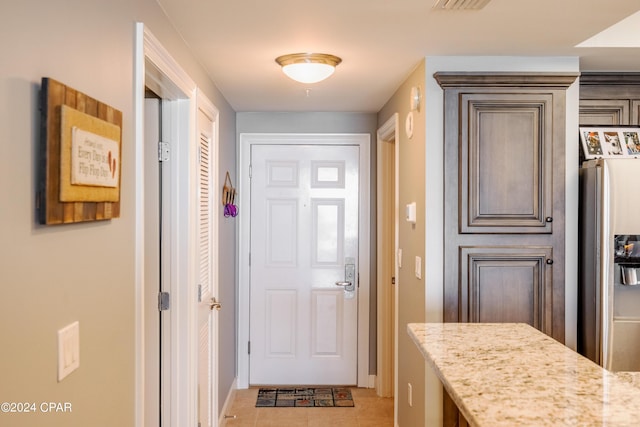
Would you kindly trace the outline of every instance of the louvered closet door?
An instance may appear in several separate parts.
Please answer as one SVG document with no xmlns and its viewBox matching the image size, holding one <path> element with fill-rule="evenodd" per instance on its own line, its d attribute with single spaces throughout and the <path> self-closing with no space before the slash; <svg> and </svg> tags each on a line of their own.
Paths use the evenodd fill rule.
<svg viewBox="0 0 640 427">
<path fill-rule="evenodd" d="M 213 211 L 211 206 L 216 206 L 212 197 L 215 193 L 211 184 L 212 180 L 211 167 L 214 161 L 212 149 L 212 120 L 200 110 L 198 116 L 199 141 L 198 198 L 199 208 L 198 212 L 199 254 L 199 298 L 198 321 L 199 346 L 198 377 L 198 405 L 199 427 L 212 427 L 217 425 L 217 420 L 215 408 L 214 393 L 217 382 L 215 369 L 217 352 L 215 350 L 217 313 L 212 308 L 211 303 L 215 293 L 213 276 L 214 272 L 212 248 L 215 230 L 212 226 Z"/>
<path fill-rule="evenodd" d="M 357 384 L 357 286 L 351 295 L 335 283 L 345 281 L 345 270 L 353 266 L 353 276 L 357 279 L 358 227 L 358 170 L 359 148 L 355 146 L 331 146 L 311 145 L 283 146 L 253 146 L 251 157 L 252 172 L 251 185 L 251 261 L 250 384 Z"/>
</svg>

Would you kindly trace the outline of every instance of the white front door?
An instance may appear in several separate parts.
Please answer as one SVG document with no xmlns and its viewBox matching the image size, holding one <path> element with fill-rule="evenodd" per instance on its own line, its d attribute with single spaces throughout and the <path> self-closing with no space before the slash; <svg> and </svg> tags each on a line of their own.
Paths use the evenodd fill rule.
<svg viewBox="0 0 640 427">
<path fill-rule="evenodd" d="M 347 145 L 256 145 L 251 148 L 251 241 L 250 284 L 250 384 L 287 384 L 348 385 L 357 384 L 358 326 L 358 245 L 359 147 Z"/>
</svg>

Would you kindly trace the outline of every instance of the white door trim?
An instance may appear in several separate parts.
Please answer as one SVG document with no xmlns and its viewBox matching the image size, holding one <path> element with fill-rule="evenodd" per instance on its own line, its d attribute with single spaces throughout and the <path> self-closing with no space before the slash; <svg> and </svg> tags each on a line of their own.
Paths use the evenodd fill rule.
<svg viewBox="0 0 640 427">
<path fill-rule="evenodd" d="M 166 122 L 168 134 L 174 143 L 172 155 L 174 163 L 169 183 L 172 202 L 170 217 L 171 238 L 171 306 L 170 315 L 171 379 L 169 416 L 166 425 L 193 425 L 197 424 L 196 397 L 197 373 L 196 290 L 196 255 L 197 232 L 195 210 L 197 195 L 197 184 L 192 172 L 196 165 L 196 85 L 160 43 L 142 23 L 136 23 L 134 86 L 135 96 L 135 284 L 136 291 L 135 312 L 135 358 L 136 362 L 135 407 L 135 422 L 138 427 L 144 427 L 144 404 L 146 397 L 144 387 L 144 294 L 144 261 L 145 257 L 144 230 L 144 97 L 145 85 L 150 87 L 163 98 L 172 100 Z"/>
<path fill-rule="evenodd" d="M 397 345 L 394 338 L 397 332 L 397 301 L 398 277 L 397 264 L 394 260 L 392 270 L 387 263 L 380 260 L 391 248 L 396 255 L 398 248 L 398 223 L 399 213 L 398 198 L 399 190 L 398 186 L 399 156 L 398 113 L 394 113 L 377 131 L 377 190 L 378 194 L 377 203 L 377 272 L 377 308 L 377 350 L 378 372 L 377 391 L 378 395 L 383 397 L 396 396 L 396 383 L 391 380 L 397 377 L 396 354 Z M 389 218 L 388 204 L 388 196 L 384 197 L 391 181 L 394 190 L 393 211 L 393 218 Z M 392 177 L 384 166 L 385 156 L 392 149 L 394 154 L 394 170 Z M 388 227 L 393 227 L 393 241 L 389 241 L 387 232 Z M 396 305 L 392 310 L 388 303 L 394 294 Z M 390 276 L 395 277 L 396 285 L 390 285 Z M 392 144 L 393 148 L 389 149 L 388 144 Z"/>
<path fill-rule="evenodd" d="M 359 145 L 360 155 L 359 234 L 359 273 L 358 332 L 358 368 L 357 379 L 359 387 L 369 387 L 369 324 L 370 280 L 370 134 L 304 134 L 282 133 L 244 133 L 239 135 L 238 158 L 238 184 L 239 206 L 238 224 L 239 236 L 237 257 L 239 286 L 238 291 L 238 371 L 237 376 L 238 388 L 243 389 L 249 387 L 249 364 L 248 345 L 249 341 L 250 283 L 249 253 L 250 247 L 250 183 L 249 179 L 251 152 L 251 145 L 279 145 L 288 144 L 293 145 L 326 144 L 341 145 Z"/>
</svg>

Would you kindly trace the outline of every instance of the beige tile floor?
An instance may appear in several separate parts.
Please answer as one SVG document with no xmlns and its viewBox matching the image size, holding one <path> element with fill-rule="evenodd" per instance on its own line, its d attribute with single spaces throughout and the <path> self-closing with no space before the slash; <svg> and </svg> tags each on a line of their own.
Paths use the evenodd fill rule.
<svg viewBox="0 0 640 427">
<path fill-rule="evenodd" d="M 227 419 L 221 427 L 393 427 L 393 398 L 381 398 L 376 396 L 375 389 L 351 388 L 355 406 L 351 408 L 255 408 L 258 388 L 251 388 L 244 390 L 237 390 L 235 396 L 227 415 L 235 415 L 236 419 Z"/>
</svg>

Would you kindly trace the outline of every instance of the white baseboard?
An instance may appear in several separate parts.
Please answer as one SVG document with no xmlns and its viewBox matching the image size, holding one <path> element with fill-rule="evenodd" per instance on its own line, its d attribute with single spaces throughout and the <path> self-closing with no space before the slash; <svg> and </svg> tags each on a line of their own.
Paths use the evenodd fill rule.
<svg viewBox="0 0 640 427">
<path fill-rule="evenodd" d="M 369 375 L 368 388 L 376 388 L 376 384 L 377 376 L 375 375 Z"/>
<path fill-rule="evenodd" d="M 237 388 L 237 378 L 235 378 L 228 393 L 221 411 L 220 412 L 218 426 L 223 427 L 226 425 L 226 420 L 225 415 L 229 415 L 228 413 L 233 403 L 235 396 Z"/>
</svg>

